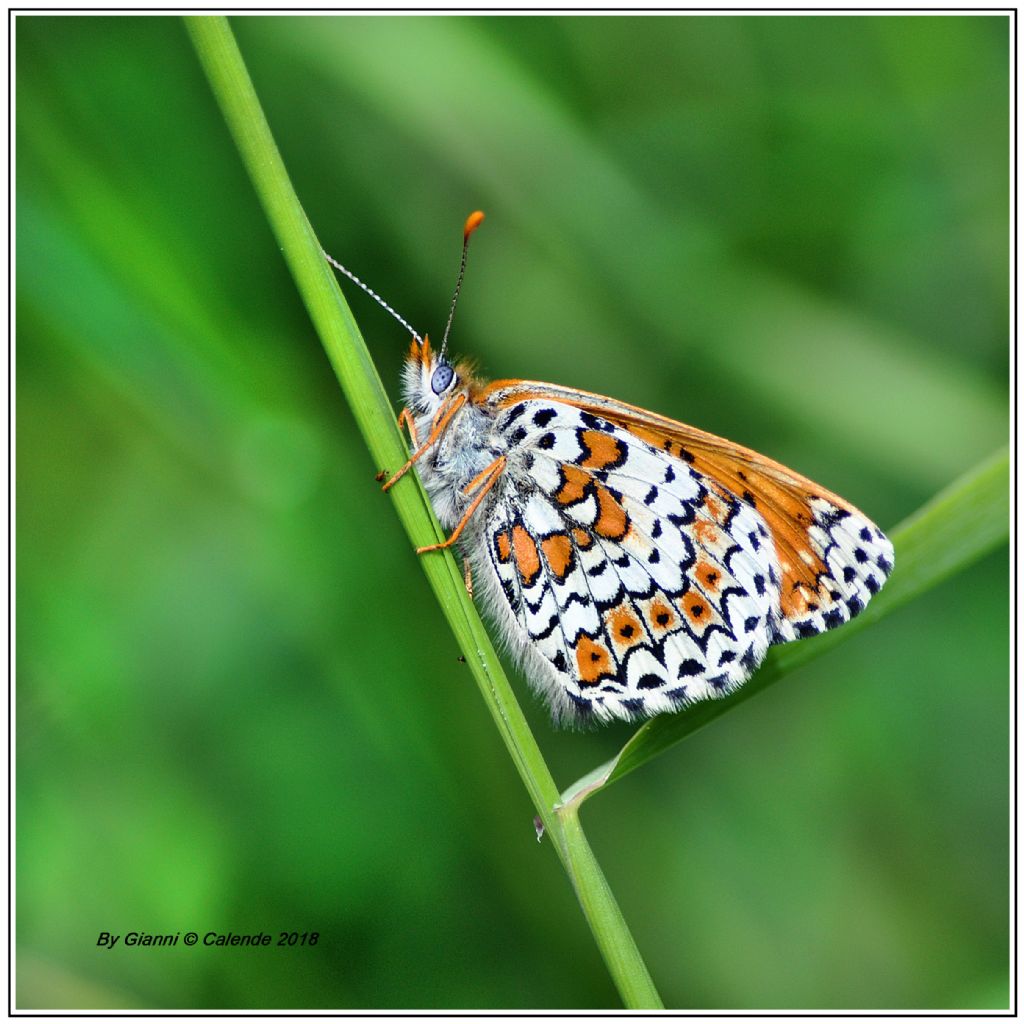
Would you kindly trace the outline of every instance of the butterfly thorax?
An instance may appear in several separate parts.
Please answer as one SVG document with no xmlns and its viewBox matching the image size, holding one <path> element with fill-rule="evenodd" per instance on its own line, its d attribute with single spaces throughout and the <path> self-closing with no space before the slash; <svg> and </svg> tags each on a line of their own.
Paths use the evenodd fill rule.
<svg viewBox="0 0 1024 1024">
<path fill-rule="evenodd" d="M 421 444 L 427 439 L 447 411 L 454 410 L 441 435 L 417 464 L 419 474 L 441 523 L 446 528 L 451 528 L 459 519 L 472 499 L 466 493 L 466 487 L 499 457 L 506 454 L 507 447 L 495 429 L 495 410 L 472 403 L 469 392 L 477 385 L 466 364 L 449 365 L 443 358 L 431 352 L 428 340 L 421 345 L 414 342 L 404 368 L 404 396 L 415 426 L 416 436 Z"/>
</svg>

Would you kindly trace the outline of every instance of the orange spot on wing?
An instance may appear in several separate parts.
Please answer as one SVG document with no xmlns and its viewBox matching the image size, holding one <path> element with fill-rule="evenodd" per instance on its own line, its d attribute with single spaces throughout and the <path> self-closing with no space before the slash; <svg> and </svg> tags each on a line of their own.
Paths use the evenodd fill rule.
<svg viewBox="0 0 1024 1024">
<path fill-rule="evenodd" d="M 716 522 L 721 523 L 723 519 L 724 510 L 722 505 L 712 497 L 710 493 L 704 497 L 704 506 L 710 517 Z"/>
<path fill-rule="evenodd" d="M 601 644 L 597 643 L 584 635 L 580 637 L 575 647 L 575 654 L 579 678 L 582 685 L 595 685 L 601 678 L 612 674 L 612 666 L 610 652 Z"/>
<path fill-rule="evenodd" d="M 585 550 L 592 546 L 593 542 L 593 537 L 585 530 L 575 527 L 572 531 L 573 538 L 578 547 Z"/>
<path fill-rule="evenodd" d="M 571 567 L 573 559 L 573 551 L 572 542 L 567 534 L 556 534 L 546 538 L 540 543 L 549 566 L 554 574 L 559 580 L 563 580 Z"/>
<path fill-rule="evenodd" d="M 582 500 L 587 490 L 594 482 L 593 478 L 586 472 L 570 464 L 562 463 L 561 468 L 564 482 L 555 496 L 555 500 L 564 505 L 570 505 Z"/>
<path fill-rule="evenodd" d="M 784 614 L 788 617 L 801 617 L 814 609 L 810 607 L 812 603 L 817 607 L 826 606 L 832 603 L 825 587 L 817 584 L 813 587 L 807 583 L 793 579 L 798 573 L 790 572 L 783 574 L 783 584 L 780 596 L 780 606 Z"/>
<path fill-rule="evenodd" d="M 707 601 L 695 593 L 691 592 L 683 597 L 680 603 L 682 610 L 693 625 L 700 626 L 706 625 L 713 617 L 711 609 Z"/>
<path fill-rule="evenodd" d="M 632 422 L 625 424 L 631 433 L 643 440 L 653 447 L 685 461 L 692 462 L 694 458 L 693 454 L 678 441 L 666 433 L 650 427 L 640 426 Z"/>
<path fill-rule="evenodd" d="M 721 583 L 721 571 L 707 562 L 699 562 L 692 574 L 704 589 L 713 592 L 717 591 L 720 587 Z"/>
<path fill-rule="evenodd" d="M 589 451 L 581 463 L 583 467 L 600 470 L 621 463 L 625 455 L 624 447 L 618 440 L 609 434 L 600 431 L 586 430 L 580 435 L 582 443 Z"/>
<path fill-rule="evenodd" d="M 513 526 L 512 535 L 512 543 L 514 556 L 518 571 L 524 585 L 528 587 L 534 582 L 540 571 L 540 559 L 536 544 L 531 536 L 520 524 Z"/>
<path fill-rule="evenodd" d="M 642 641 L 644 637 L 644 632 L 641 623 L 629 609 L 623 606 L 619 606 L 608 613 L 606 620 L 609 630 L 616 643 L 626 646 L 631 646 Z"/>
<path fill-rule="evenodd" d="M 654 431 L 631 423 L 629 429 L 633 434 L 653 447 L 661 449 L 662 445 L 662 436 L 658 434 Z"/>
<path fill-rule="evenodd" d="M 718 534 L 714 524 L 703 519 L 697 519 L 693 526 L 693 533 L 700 544 L 707 546 L 715 544 L 718 539 Z"/>
<path fill-rule="evenodd" d="M 598 504 L 598 516 L 592 530 L 601 536 L 614 540 L 620 540 L 625 536 L 629 528 L 629 522 L 627 514 L 619 503 L 605 487 L 598 485 L 596 489 Z"/>
<path fill-rule="evenodd" d="M 511 553 L 511 542 L 508 531 L 503 530 L 497 534 L 495 539 L 498 553 L 499 560 L 504 563 L 509 561 Z"/>
<path fill-rule="evenodd" d="M 664 631 L 672 628 L 676 620 L 676 616 L 669 605 L 659 600 L 655 600 L 650 606 L 649 611 L 649 621 L 652 628 L 657 631 Z"/>
</svg>

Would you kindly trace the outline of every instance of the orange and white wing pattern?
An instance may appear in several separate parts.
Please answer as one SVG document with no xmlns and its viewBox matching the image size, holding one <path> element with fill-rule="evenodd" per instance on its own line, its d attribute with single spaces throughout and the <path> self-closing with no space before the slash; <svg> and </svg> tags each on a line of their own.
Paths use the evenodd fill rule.
<svg viewBox="0 0 1024 1024">
<path fill-rule="evenodd" d="M 506 380 L 476 391 L 471 401 L 491 416 L 509 467 L 480 526 L 483 543 L 475 545 L 477 574 L 495 584 L 487 589 L 502 629 L 559 716 L 578 719 L 643 718 L 736 689 L 760 663 L 769 645 L 819 633 L 854 618 L 881 586 L 893 566 L 893 547 L 876 526 L 845 501 L 765 457 L 704 432 L 603 397 L 546 384 Z"/>
</svg>

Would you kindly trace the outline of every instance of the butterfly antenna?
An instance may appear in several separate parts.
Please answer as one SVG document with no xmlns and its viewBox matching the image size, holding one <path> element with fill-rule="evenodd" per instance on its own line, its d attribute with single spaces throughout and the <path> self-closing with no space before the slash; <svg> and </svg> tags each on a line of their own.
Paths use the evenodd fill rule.
<svg viewBox="0 0 1024 1024">
<path fill-rule="evenodd" d="M 353 273 L 330 256 L 326 251 L 322 249 L 322 254 L 331 265 L 342 273 L 372 298 L 402 325 L 406 328 L 417 341 L 422 343 L 423 338 L 405 319 L 378 294 L 362 281 Z"/>
<path fill-rule="evenodd" d="M 467 219 L 464 226 L 464 238 L 459 273 L 443 338 L 440 352 L 442 359 L 445 353 L 458 299 L 464 276 L 466 265 L 469 240 L 472 234 L 484 219 L 484 213 L 480 211 L 474 211 Z"/>
</svg>

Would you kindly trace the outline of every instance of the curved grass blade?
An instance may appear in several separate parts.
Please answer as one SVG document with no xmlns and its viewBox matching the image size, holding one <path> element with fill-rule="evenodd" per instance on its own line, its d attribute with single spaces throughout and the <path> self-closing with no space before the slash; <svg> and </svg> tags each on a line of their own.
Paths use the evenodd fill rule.
<svg viewBox="0 0 1024 1024">
<path fill-rule="evenodd" d="M 562 795 L 563 806 L 576 806 L 746 700 L 753 697 L 795 669 L 816 657 L 972 564 L 1009 539 L 1009 454 L 1004 448 L 959 478 L 889 534 L 896 548 L 895 568 L 886 586 L 858 618 L 837 630 L 771 650 L 760 670 L 740 690 L 721 700 L 705 701 L 675 715 L 651 719 L 636 732 L 616 756 L 575 782 Z"/>
<path fill-rule="evenodd" d="M 405 462 L 406 452 L 388 398 L 361 335 L 292 186 L 226 18 L 193 15 L 185 19 L 196 50 L 303 299 L 378 468 L 394 470 Z M 422 567 L 452 629 L 518 771 L 572 883 L 599 950 L 627 1008 L 662 1008 L 662 1003 L 614 897 L 575 817 L 555 813 L 559 793 L 449 551 L 421 559 Z M 444 537 L 415 473 L 390 491 L 402 524 L 415 545 L 428 545 Z"/>
</svg>

